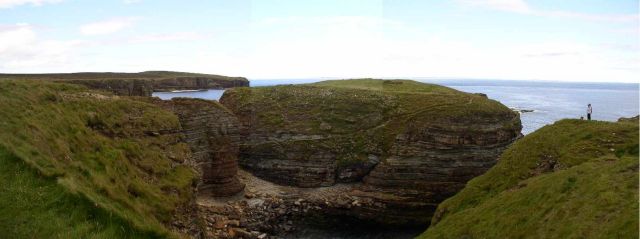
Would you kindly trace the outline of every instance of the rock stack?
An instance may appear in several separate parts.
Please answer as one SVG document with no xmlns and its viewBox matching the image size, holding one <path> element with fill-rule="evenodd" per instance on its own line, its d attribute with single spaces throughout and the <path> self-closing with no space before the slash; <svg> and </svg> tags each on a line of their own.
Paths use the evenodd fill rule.
<svg viewBox="0 0 640 239">
<path fill-rule="evenodd" d="M 169 101 L 159 101 L 155 102 L 176 113 L 179 117 L 186 143 L 190 146 L 194 160 L 201 175 L 201 181 L 198 187 L 199 195 L 219 197 L 231 196 L 243 190 L 244 186 L 237 178 L 238 163 L 237 159 L 239 135 L 239 124 L 235 116 L 215 101 L 196 99 L 179 98 Z"/>
</svg>

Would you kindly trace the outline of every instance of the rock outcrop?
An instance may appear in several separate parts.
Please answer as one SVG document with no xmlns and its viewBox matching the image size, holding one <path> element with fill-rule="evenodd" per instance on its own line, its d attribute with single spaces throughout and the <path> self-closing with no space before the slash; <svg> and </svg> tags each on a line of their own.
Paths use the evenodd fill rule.
<svg viewBox="0 0 640 239">
<path fill-rule="evenodd" d="M 427 224 L 438 203 L 462 189 L 468 180 L 483 173 L 497 162 L 498 155 L 520 135 L 521 124 L 518 115 L 499 103 L 482 96 L 460 92 L 444 87 L 410 81 L 349 80 L 345 81 L 330 81 L 309 85 L 233 89 L 224 93 L 221 102 L 238 116 L 243 125 L 239 164 L 257 176 L 279 184 L 303 187 L 329 186 L 344 182 L 364 182 L 361 186 L 348 193 L 368 202 L 340 212 L 362 218 L 389 224 Z"/>
<path fill-rule="evenodd" d="M 234 115 L 215 101 L 184 98 L 176 98 L 169 101 L 154 99 L 153 101 L 164 108 L 172 111 L 178 115 L 186 143 L 190 146 L 193 157 L 201 176 L 201 181 L 198 186 L 198 195 L 218 197 L 234 195 L 243 190 L 244 184 L 240 183 L 237 177 L 238 161 L 239 123 Z"/>
</svg>

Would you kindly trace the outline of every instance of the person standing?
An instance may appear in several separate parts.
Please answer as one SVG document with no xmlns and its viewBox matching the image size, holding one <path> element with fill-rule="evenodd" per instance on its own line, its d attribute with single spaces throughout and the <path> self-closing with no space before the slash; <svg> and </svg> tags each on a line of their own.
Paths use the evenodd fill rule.
<svg viewBox="0 0 640 239">
<path fill-rule="evenodd" d="M 587 120 L 591 120 L 592 108 L 591 104 L 589 102 L 587 109 Z"/>
</svg>

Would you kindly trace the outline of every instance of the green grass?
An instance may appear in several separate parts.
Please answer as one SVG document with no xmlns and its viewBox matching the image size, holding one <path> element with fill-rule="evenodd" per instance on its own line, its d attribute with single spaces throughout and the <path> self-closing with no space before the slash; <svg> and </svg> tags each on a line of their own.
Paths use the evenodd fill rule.
<svg viewBox="0 0 640 239">
<path fill-rule="evenodd" d="M 351 79 L 349 80 L 330 80 L 314 83 L 312 85 L 328 87 L 346 88 L 355 89 L 375 90 L 376 91 L 416 93 L 441 94 L 455 94 L 460 92 L 450 88 L 434 84 L 424 83 L 408 80 L 391 80 L 369 79 Z"/>
<path fill-rule="evenodd" d="M 178 208 L 188 204 L 193 197 L 193 189 L 197 174 L 188 166 L 183 163 L 189 159 L 189 147 L 180 141 L 179 134 L 163 134 L 179 129 L 179 122 L 175 115 L 151 104 L 124 97 L 111 96 L 106 93 L 87 90 L 80 86 L 40 81 L 21 81 L 5 80 L 0 83 L 0 145 L 7 152 L 26 163 L 40 174 L 55 181 L 65 192 L 86 200 L 109 215 L 129 224 L 136 230 L 162 237 L 173 237 L 178 236 L 167 228 Z M 10 220 L 17 215 L 1 214 L 2 220 Z M 108 220 L 103 217 L 96 220 Z"/>
<path fill-rule="evenodd" d="M 518 141 L 503 153 L 498 164 L 485 174 L 470 181 L 463 190 L 453 197 L 440 204 L 430 227 L 420 238 L 638 238 L 638 123 L 619 123 L 573 120 L 562 120 L 552 125 L 544 127 Z"/>
<path fill-rule="evenodd" d="M 290 132 L 298 134 L 315 135 L 333 135 L 330 140 L 321 141 L 312 147 L 322 147 L 336 154 L 340 165 L 346 165 L 366 159 L 368 153 L 375 152 L 382 154 L 388 152 L 397 134 L 404 132 L 416 132 L 429 126 L 441 127 L 456 124 L 461 125 L 488 122 L 512 122 L 505 127 L 520 128 L 520 121 L 512 121 L 516 114 L 500 103 L 474 94 L 466 93 L 442 86 L 406 80 L 355 79 L 349 80 L 324 81 L 312 84 L 249 88 L 236 88 L 227 90 L 220 101 L 244 122 L 249 122 L 252 128 L 258 130 Z M 291 146 L 284 144 L 283 149 Z M 472 130 L 484 130 L 480 128 Z"/>
<path fill-rule="evenodd" d="M 107 72 L 89 72 L 67 73 L 55 73 L 33 74 L 0 74 L 0 79 L 27 80 L 40 80 L 44 79 L 55 80 L 72 80 L 81 79 L 85 80 L 90 79 L 156 79 L 168 78 L 191 77 L 203 77 L 221 80 L 238 80 L 249 81 L 245 78 L 241 77 L 230 77 L 218 75 L 194 73 L 167 71 L 143 71 L 145 72 L 131 73 Z"/>
<path fill-rule="evenodd" d="M 73 194 L 56 182 L 55 178 L 45 177 L 21 160 L 9 153 L 4 149 L 0 147 L 0 180 L 4 183 L 0 190 L 0 233 L 3 238 L 146 238 L 157 236 L 151 233 L 145 232 L 132 228 L 129 223 L 103 209 L 96 207 L 93 203 L 82 196 Z"/>
</svg>

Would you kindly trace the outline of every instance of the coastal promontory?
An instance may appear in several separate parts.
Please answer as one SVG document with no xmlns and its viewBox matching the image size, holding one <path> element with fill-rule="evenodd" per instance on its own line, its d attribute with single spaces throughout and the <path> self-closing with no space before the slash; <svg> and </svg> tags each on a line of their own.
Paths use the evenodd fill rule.
<svg viewBox="0 0 640 239">
<path fill-rule="evenodd" d="M 359 218 L 386 224 L 411 225 L 427 224 L 438 203 L 462 189 L 467 181 L 483 173 L 496 163 L 501 152 L 519 136 L 521 127 L 519 116 L 498 102 L 479 95 L 461 92 L 447 87 L 404 80 L 357 79 L 353 80 L 327 81 L 312 84 L 230 89 L 222 96 L 221 103 L 236 115 L 242 124 L 239 163 L 244 168 L 262 179 L 283 185 L 306 188 L 329 187 L 343 183 L 356 185 L 347 194 L 358 199 L 351 208 L 339 211 Z"/>
</svg>

